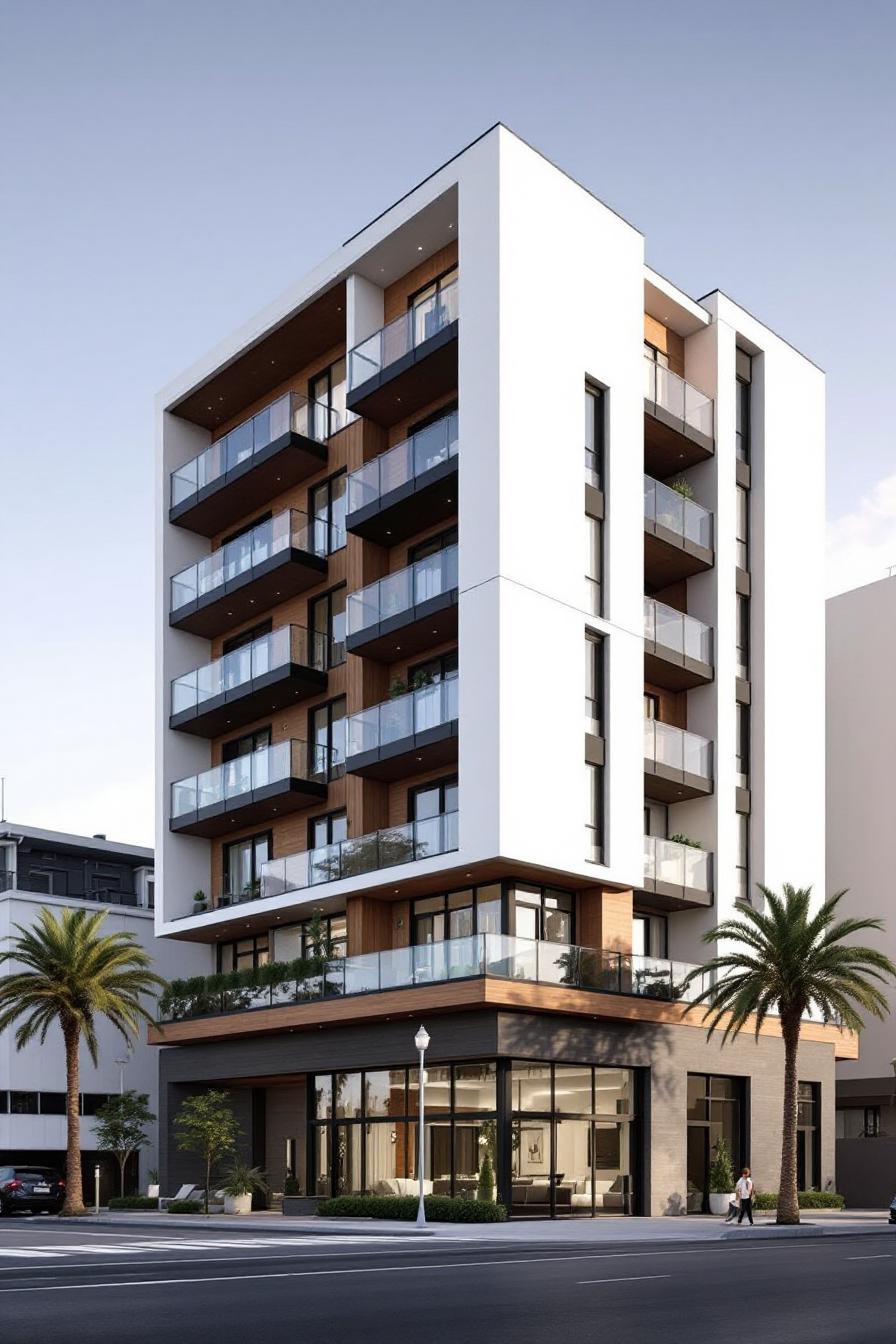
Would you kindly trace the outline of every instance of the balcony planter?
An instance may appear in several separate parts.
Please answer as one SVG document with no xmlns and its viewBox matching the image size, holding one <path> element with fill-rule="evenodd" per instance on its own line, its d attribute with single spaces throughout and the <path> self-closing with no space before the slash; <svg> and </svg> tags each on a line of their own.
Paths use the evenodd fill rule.
<svg viewBox="0 0 896 1344">
<path fill-rule="evenodd" d="M 248 1214 L 251 1212 L 252 1200 L 252 1193 L 236 1195 L 224 1195 L 224 1213 L 236 1215 Z"/>
<path fill-rule="evenodd" d="M 286 1216 L 298 1217 L 316 1214 L 318 1205 L 321 1197 L 316 1196 L 294 1195 L 296 1196 L 284 1195 L 282 1202 L 282 1213 Z"/>
<path fill-rule="evenodd" d="M 716 1215 L 726 1215 L 730 1204 L 734 1198 L 733 1193 L 728 1194 L 716 1193 L 709 1193 L 709 1209 L 711 1214 Z"/>
</svg>

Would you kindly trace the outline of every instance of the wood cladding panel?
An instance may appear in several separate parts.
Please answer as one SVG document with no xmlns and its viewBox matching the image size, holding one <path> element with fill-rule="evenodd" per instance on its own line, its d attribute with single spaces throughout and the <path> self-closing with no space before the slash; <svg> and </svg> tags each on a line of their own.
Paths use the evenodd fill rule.
<svg viewBox="0 0 896 1344">
<path fill-rule="evenodd" d="M 384 292 L 384 325 L 407 312 L 409 298 L 432 281 L 458 263 L 458 246 L 456 241 L 434 253 L 419 265 L 386 288 Z"/>
<path fill-rule="evenodd" d="M 645 693 L 657 697 L 659 701 L 659 711 L 656 718 L 660 721 L 683 729 L 687 729 L 687 691 L 674 692 L 645 681 Z"/>
<path fill-rule="evenodd" d="M 346 904 L 347 934 L 347 952 L 349 956 L 382 951 L 390 948 L 392 928 L 391 908 L 388 902 L 365 895 L 355 895 L 348 898 Z"/>
<path fill-rule="evenodd" d="M 685 365 L 684 358 L 684 339 L 679 335 L 666 327 L 656 319 L 645 313 L 644 326 L 644 339 L 658 350 L 667 355 L 669 366 L 671 370 L 683 378 Z"/>
<path fill-rule="evenodd" d="M 596 887 L 581 891 L 578 896 L 576 939 L 579 945 L 630 954 L 632 950 L 633 891 Z"/>
</svg>

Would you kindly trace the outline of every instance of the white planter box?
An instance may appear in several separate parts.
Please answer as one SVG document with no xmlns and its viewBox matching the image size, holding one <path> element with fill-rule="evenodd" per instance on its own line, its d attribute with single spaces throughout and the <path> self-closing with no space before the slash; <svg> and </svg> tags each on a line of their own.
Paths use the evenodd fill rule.
<svg viewBox="0 0 896 1344">
<path fill-rule="evenodd" d="M 152 1198 L 158 1198 L 160 1194 L 160 1184 L 149 1184 L 147 1188 L 147 1197 Z"/>
<path fill-rule="evenodd" d="M 716 1215 L 727 1214 L 729 1205 L 734 1199 L 734 1194 L 729 1194 L 709 1193 L 709 1201 L 710 1213 Z"/>
<path fill-rule="evenodd" d="M 252 1197 L 250 1193 L 245 1195 L 233 1196 L 225 1195 L 224 1200 L 224 1210 L 225 1214 L 249 1214 L 251 1210 Z"/>
</svg>

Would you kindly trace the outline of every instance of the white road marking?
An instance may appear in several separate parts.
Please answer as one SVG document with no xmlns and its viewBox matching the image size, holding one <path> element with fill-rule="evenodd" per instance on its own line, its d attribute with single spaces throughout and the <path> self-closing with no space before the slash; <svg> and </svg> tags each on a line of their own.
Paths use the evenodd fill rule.
<svg viewBox="0 0 896 1344">
<path fill-rule="evenodd" d="M 661 1275 L 630 1276 L 596 1280 L 578 1281 L 579 1286 L 608 1283 L 629 1282 L 662 1279 L 669 1279 L 672 1275 L 665 1274 Z"/>
<path fill-rule="evenodd" d="M 892 1255 L 888 1253 L 871 1255 L 861 1256 L 851 1256 L 846 1258 L 851 1261 L 872 1260 L 876 1260 L 888 1258 L 892 1258 Z"/>
<path fill-rule="evenodd" d="M 418 1237 L 335 1236 L 277 1237 L 181 1239 L 160 1239 L 99 1245 L 78 1243 L 46 1244 L 31 1247 L 7 1248 L 0 1245 L 0 1256 L 35 1257 L 78 1255 L 109 1255 L 122 1254 L 137 1255 L 163 1250 L 175 1252 L 184 1250 L 229 1249 L 286 1249 L 299 1246 L 359 1247 L 371 1242 L 379 1248 L 395 1243 L 420 1242 Z"/>
</svg>

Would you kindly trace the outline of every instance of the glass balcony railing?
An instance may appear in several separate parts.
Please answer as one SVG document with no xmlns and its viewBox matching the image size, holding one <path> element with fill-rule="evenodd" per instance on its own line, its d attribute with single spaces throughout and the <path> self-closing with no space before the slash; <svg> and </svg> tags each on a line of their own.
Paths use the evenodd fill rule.
<svg viewBox="0 0 896 1344">
<path fill-rule="evenodd" d="M 709 984 L 708 973 L 689 963 L 596 950 L 568 944 L 523 939 L 501 934 L 481 933 L 471 936 L 312 963 L 278 963 L 266 970 L 264 987 L 250 987 L 220 991 L 201 982 L 176 982 L 169 988 L 161 1006 L 161 1020 L 170 1021 L 312 1001 L 332 997 L 345 997 L 481 977 L 545 984 L 588 991 L 667 1000 L 691 1000 Z"/>
<path fill-rule="evenodd" d="M 644 836 L 644 856 L 645 878 L 679 887 L 707 892 L 711 890 L 711 856 L 706 852 L 693 846 L 660 837 Z"/>
<path fill-rule="evenodd" d="M 335 763 L 335 752 L 321 745 L 295 740 L 286 740 L 233 759 L 201 773 L 171 784 L 171 820 L 224 803 L 239 804 L 241 799 L 258 789 L 293 779 L 319 783 L 326 782 Z"/>
<path fill-rule="evenodd" d="M 455 280 L 420 302 L 366 339 L 349 352 L 348 376 L 349 390 L 353 390 L 458 319 L 458 282 Z"/>
<path fill-rule="evenodd" d="M 659 406 L 669 414 L 711 439 L 714 432 L 714 411 L 712 398 L 701 392 L 671 370 L 662 366 L 647 355 L 645 361 L 645 398 Z"/>
<path fill-rule="evenodd" d="M 458 813 L 452 812 L 390 828 L 267 862 L 262 866 L 261 893 L 263 897 L 274 896 L 454 851 L 458 848 Z"/>
<path fill-rule="evenodd" d="M 712 779 L 712 743 L 707 739 L 672 725 L 647 718 L 644 722 L 644 755 L 645 761 L 706 779 Z"/>
<path fill-rule="evenodd" d="M 711 665 L 713 656 L 712 628 L 696 618 L 672 608 L 653 598 L 644 597 L 644 638 L 674 653 Z"/>
<path fill-rule="evenodd" d="M 205 703 L 290 664 L 324 671 L 327 667 L 327 641 L 323 632 L 313 632 L 293 624 L 276 629 L 210 663 L 195 669 L 173 680 L 171 684 L 171 715 L 198 708 Z"/>
<path fill-rule="evenodd" d="M 414 607 L 450 591 L 458 586 L 458 546 L 452 545 L 349 595 L 347 599 L 346 628 L 349 636 L 408 611 Z"/>
<path fill-rule="evenodd" d="M 346 758 L 369 752 L 457 720 L 459 678 L 455 675 L 442 681 L 422 687 L 349 716 L 346 722 Z"/>
<path fill-rule="evenodd" d="M 644 482 L 644 515 L 645 519 L 663 527 L 684 539 L 707 549 L 711 549 L 713 545 L 713 516 L 711 512 L 672 488 L 645 475 Z"/>
<path fill-rule="evenodd" d="M 323 557 L 345 544 L 345 532 L 340 528 L 317 519 L 310 520 L 302 511 L 290 508 L 261 523 L 203 559 L 174 575 L 171 580 L 170 596 L 172 612 L 216 591 L 282 552 L 291 549 Z"/>
<path fill-rule="evenodd" d="M 287 393 L 217 440 L 201 453 L 170 474 L 170 505 L 175 507 L 189 500 L 204 488 L 214 483 L 288 432 L 322 443 L 344 425 L 346 419 L 336 410 L 296 393 Z"/>
<path fill-rule="evenodd" d="M 420 476 L 434 467 L 456 456 L 459 448 L 458 433 L 458 416 L 456 411 L 421 430 L 402 443 L 373 459 L 347 477 L 347 512 L 351 513 L 375 503 L 385 495 Z"/>
</svg>

